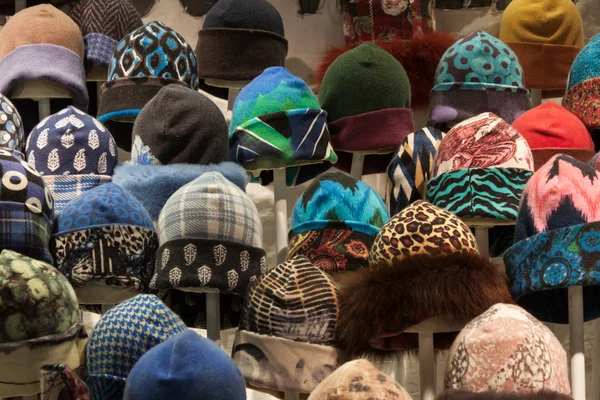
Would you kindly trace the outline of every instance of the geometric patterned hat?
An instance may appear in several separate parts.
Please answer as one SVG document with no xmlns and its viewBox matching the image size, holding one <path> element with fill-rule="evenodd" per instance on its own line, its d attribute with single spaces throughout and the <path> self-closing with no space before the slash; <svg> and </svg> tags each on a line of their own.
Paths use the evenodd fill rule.
<svg viewBox="0 0 600 400">
<path fill-rule="evenodd" d="M 15 152 L 24 153 L 25 147 L 23 122 L 17 110 L 7 97 L 1 94 L 0 95 L 0 148 L 4 148 Z"/>
</svg>

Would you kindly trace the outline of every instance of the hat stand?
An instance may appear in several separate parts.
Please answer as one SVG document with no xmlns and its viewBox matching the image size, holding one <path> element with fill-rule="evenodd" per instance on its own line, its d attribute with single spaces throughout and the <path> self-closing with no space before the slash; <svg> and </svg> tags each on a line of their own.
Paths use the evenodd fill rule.
<svg viewBox="0 0 600 400">
<path fill-rule="evenodd" d="M 210 86 L 229 89 L 228 98 L 228 103 L 227 110 L 232 112 L 234 103 L 241 89 L 245 87 L 251 81 L 234 81 L 215 79 L 207 78 L 209 79 L 205 79 L 205 83 Z"/>
<path fill-rule="evenodd" d="M 351 177 L 357 180 L 361 180 L 363 170 L 365 155 L 364 153 L 353 153 L 352 158 L 351 170 L 350 173 Z"/>
<path fill-rule="evenodd" d="M 592 376 L 596 378 L 600 376 L 600 319 L 595 319 L 592 324 L 593 330 L 593 337 L 592 370 Z M 592 398 L 596 399 L 600 398 L 600 379 L 593 379 L 592 392 Z"/>
<path fill-rule="evenodd" d="M 536 107 L 542 104 L 542 90 L 540 89 L 532 89 L 531 88 L 530 93 L 532 108 Z"/>
<path fill-rule="evenodd" d="M 51 115 L 50 106 L 50 99 L 60 98 L 63 99 L 73 98 L 68 89 L 63 86 L 55 84 L 51 82 L 43 80 L 31 80 L 19 82 L 12 88 L 10 95 L 10 99 L 31 99 L 38 102 L 39 119 L 41 120 Z"/>
<path fill-rule="evenodd" d="M 286 177 L 285 168 L 280 168 L 273 171 L 274 175 L 274 206 L 276 230 L 276 258 L 278 264 L 282 263 L 287 259 L 288 247 L 287 233 L 288 229 L 287 224 L 287 200 L 285 195 L 286 191 Z"/>
<path fill-rule="evenodd" d="M 21 11 L 27 7 L 27 1 L 25 0 L 16 0 L 14 1 L 15 9 L 15 13 Z"/>
<path fill-rule="evenodd" d="M 219 345 L 221 345 L 221 332 L 220 309 L 220 293 L 219 289 L 211 288 L 181 288 L 180 291 L 201 294 L 206 294 L 206 324 L 207 338 Z"/>
<path fill-rule="evenodd" d="M 100 104 L 101 96 L 101 88 L 103 84 L 107 81 L 108 77 L 108 69 L 97 65 L 93 65 L 91 69 L 86 76 L 86 82 L 96 82 L 97 102 L 98 106 Z"/>
<path fill-rule="evenodd" d="M 584 352 L 584 323 L 583 300 L 583 286 L 570 286 L 568 289 L 569 325 L 570 361 L 570 367 L 572 396 L 574 400 L 586 400 L 586 395 L 585 357 Z"/>
</svg>

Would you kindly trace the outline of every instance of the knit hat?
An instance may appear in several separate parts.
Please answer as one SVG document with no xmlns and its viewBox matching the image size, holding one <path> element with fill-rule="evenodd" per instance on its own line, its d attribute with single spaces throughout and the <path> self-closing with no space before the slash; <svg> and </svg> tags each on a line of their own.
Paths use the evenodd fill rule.
<svg viewBox="0 0 600 400">
<path fill-rule="evenodd" d="M 69 366 L 62 364 L 57 364 L 53 365 L 47 365 L 43 366 L 40 372 L 41 388 L 40 398 L 46 400 L 89 400 L 89 389 L 85 383 Z"/>
<path fill-rule="evenodd" d="M 123 291 L 127 289 L 134 291 L 141 292 L 147 289 L 153 271 L 157 241 L 152 221 L 142 205 L 122 188 L 111 182 L 87 191 L 73 201 L 69 202 L 55 221 L 56 232 L 53 236 L 53 249 L 57 267 L 77 289 L 80 301 L 93 304 L 104 304 L 105 295 L 95 293 L 91 287 L 95 285 L 114 287 L 114 290 Z"/>
<path fill-rule="evenodd" d="M 204 398 L 214 400 L 246 400 L 246 391 L 244 381 L 239 370 L 231 358 L 218 345 L 190 330 L 187 330 L 170 338 L 164 342 L 151 349 L 139 359 L 132 369 L 127 380 L 124 396 L 124 400 L 154 400 L 177 399 Z"/>
<path fill-rule="evenodd" d="M 584 45 L 583 25 L 580 13 L 572 0 L 513 0 L 502 14 L 499 38 L 509 46 L 515 53 L 525 73 L 527 88 L 551 90 L 565 90 L 570 67 L 577 55 Z"/>
<path fill-rule="evenodd" d="M 390 217 L 379 194 L 364 183 L 340 172 L 328 172 L 315 179 L 298 200 L 294 208 L 289 236 L 290 242 L 288 257 L 292 258 L 296 255 L 306 256 L 311 262 L 324 271 L 331 273 L 368 267 L 368 255 L 375 236 Z"/>
<path fill-rule="evenodd" d="M 409 133 L 414 131 L 412 113 L 410 106 L 410 84 L 404 68 L 395 58 L 374 44 L 366 43 L 341 55 L 328 69 L 323 79 L 319 92 L 319 99 L 323 108 L 327 112 L 332 143 L 340 158 L 335 167 L 349 172 L 352 158 L 350 153 L 361 152 L 372 154 L 365 158 L 363 174 L 379 173 L 384 172 L 391 159 L 391 155 L 398 147 Z"/>
<path fill-rule="evenodd" d="M 597 289 L 600 279 L 596 271 L 596 265 L 600 251 L 600 214 L 595 195 L 600 189 L 600 173 L 590 166 L 565 155 L 557 155 L 540 168 L 530 179 L 524 191 L 515 230 L 515 243 L 504 256 L 511 294 L 517 303 L 533 314 L 537 318 L 545 322 L 568 323 L 568 305 L 567 286 L 584 286 L 584 319 L 588 321 L 600 317 L 600 296 Z"/>
<path fill-rule="evenodd" d="M 185 324 L 154 295 L 141 294 L 112 308 L 105 313 L 92 332 L 86 349 L 87 363 L 87 375 L 85 380 L 90 389 L 90 400 L 122 400 L 124 391 L 126 380 L 135 364 L 146 352 L 173 336 L 186 330 Z"/>
<path fill-rule="evenodd" d="M 594 144 L 590 135 L 583 123 L 574 115 L 559 105 L 552 102 L 547 102 L 526 112 L 513 122 L 513 126 L 526 140 L 532 152 L 535 168 L 538 169 L 555 155 L 561 153 L 566 154 L 583 162 L 587 162 L 594 154 Z"/>
<path fill-rule="evenodd" d="M 449 348 L 460 326 L 498 302 L 511 302 L 504 273 L 487 259 L 481 257 L 473 233 L 459 218 L 445 210 L 420 200 L 413 203 L 390 219 L 377 235 L 369 253 L 370 269 L 364 269 L 349 275 L 340 298 L 340 317 L 336 332 L 336 341 L 345 358 L 353 359 L 367 355 L 384 356 L 399 350 L 415 350 L 418 346 L 417 334 L 406 332 L 411 328 L 433 318 L 440 319 L 447 327 L 434 333 L 434 347 L 441 350 Z"/>
<path fill-rule="evenodd" d="M 474 393 L 469 391 L 453 390 L 449 390 L 437 396 L 435 400 L 572 400 L 571 396 L 552 391 L 547 391 L 516 393 L 489 391 Z"/>
<path fill-rule="evenodd" d="M 85 338 L 86 334 L 80 322 L 77 298 L 70 284 L 55 268 L 50 265 L 9 250 L 3 250 L 0 254 L 0 377 L 0 395 L 4 398 L 37 394 L 40 388 L 40 369 L 43 365 L 51 363 L 67 364 L 72 368 L 79 368 L 81 360 L 78 347 Z"/>
<path fill-rule="evenodd" d="M 88 190 L 111 181 L 111 176 L 118 161 L 116 144 L 109 131 L 93 117 L 74 107 L 70 106 L 43 120 L 32 130 L 27 139 L 26 154 L 28 164 L 42 175 L 46 184 L 53 193 L 55 202 L 54 212 L 58 215 L 70 201 L 76 198 Z"/>
<path fill-rule="evenodd" d="M 45 80 L 65 87 L 72 93 L 74 105 L 79 109 L 87 110 L 89 99 L 85 81 L 85 73 L 83 64 L 84 46 L 82 35 L 76 24 L 63 12 L 50 5 L 41 5 L 27 8 L 17 13 L 5 24 L 0 33 L 0 93 L 8 95 L 15 84 L 20 81 L 39 80 Z"/>
<path fill-rule="evenodd" d="M 515 54 L 504 42 L 482 31 L 471 34 L 458 41 L 446 51 L 439 63 L 435 78 L 436 82 L 430 96 L 430 124 L 439 124 L 446 125 L 460 122 L 484 112 L 493 112 L 509 123 L 513 122 L 519 115 L 531 108 L 529 92 L 525 87 L 523 70 Z"/>
<path fill-rule="evenodd" d="M 402 143 L 387 170 L 387 203 L 390 214 L 394 215 L 415 201 L 425 199 L 426 183 L 432 177 L 434 161 L 439 145 L 446 134 L 433 127 L 426 127 L 407 136 Z"/>
<path fill-rule="evenodd" d="M 115 50 L 120 40 L 132 31 L 143 25 L 141 18 L 133 5 L 127 0 L 83 0 L 78 2 L 69 14 L 82 31 L 85 44 L 85 57 L 87 63 L 108 68 Z"/>
<path fill-rule="evenodd" d="M 3 148 L 12 151 L 15 156 L 22 158 L 22 154 L 25 149 L 24 133 L 23 122 L 20 115 L 15 107 L 8 98 L 1 94 L 0 95 L 0 148 Z"/>
<path fill-rule="evenodd" d="M 444 208 L 462 218 L 487 218 L 510 221 L 516 220 L 521 194 L 534 169 L 532 154 L 526 140 L 508 123 L 492 113 L 484 113 L 462 122 L 451 129 L 440 143 L 434 165 L 433 176 L 427 183 L 427 199 L 434 205 Z"/>
<path fill-rule="evenodd" d="M 305 182 L 317 176 L 331 167 L 338 160 L 329 141 L 329 133 L 326 122 L 327 112 L 322 110 L 316 97 L 303 80 L 292 75 L 284 67 L 273 67 L 266 70 L 240 91 L 233 108 L 233 114 L 230 126 L 230 158 L 251 171 L 264 171 L 261 175 L 263 185 L 272 181 L 272 168 L 286 168 L 287 185 L 291 186 Z"/>
<path fill-rule="evenodd" d="M 129 150 L 131 146 L 131 124 L 119 124 L 125 119 L 135 119 L 145 105 L 158 93 L 161 88 L 170 84 L 182 85 L 195 90 L 198 86 L 198 76 L 196 55 L 191 47 L 180 34 L 160 22 L 154 21 L 138 28 L 127 35 L 118 43 L 109 67 L 108 81 L 102 85 L 102 96 L 98 111 L 98 119 L 112 131 L 119 147 Z"/>
<path fill-rule="evenodd" d="M 261 74 L 267 68 L 277 66 L 283 66 L 288 50 L 288 43 L 284 36 L 284 28 L 282 19 L 275 7 L 265 0 L 221 0 L 211 8 L 205 18 L 202 29 L 198 32 L 198 41 L 196 47 L 200 77 L 204 79 L 212 79 L 236 81 L 245 81 L 253 79 Z"/>
<path fill-rule="evenodd" d="M 232 356 L 241 371 L 248 386 L 252 389 L 277 393 L 289 391 L 303 393 L 311 393 L 318 384 L 335 370 L 337 366 L 334 332 L 339 312 L 339 289 L 329 276 L 311 263 L 304 257 L 298 256 L 279 265 L 255 281 L 250 287 L 242 315 L 240 330 L 236 333 Z"/>
<path fill-rule="evenodd" d="M 445 377 L 445 388 L 450 389 L 458 389 L 474 392 L 486 391 L 530 393 L 545 390 L 555 391 L 567 395 L 571 394 L 566 353 L 561 344 L 551 331 L 539 321 L 518 306 L 505 304 L 496 304 L 465 326 L 456 339 L 449 354 Z"/>
<path fill-rule="evenodd" d="M 365 359 L 361 359 L 348 362 L 340 367 L 318 385 L 308 398 L 310 400 L 365 400 L 380 399 L 413 400 L 407 391 L 388 375 L 378 370 L 375 366 Z"/>
</svg>

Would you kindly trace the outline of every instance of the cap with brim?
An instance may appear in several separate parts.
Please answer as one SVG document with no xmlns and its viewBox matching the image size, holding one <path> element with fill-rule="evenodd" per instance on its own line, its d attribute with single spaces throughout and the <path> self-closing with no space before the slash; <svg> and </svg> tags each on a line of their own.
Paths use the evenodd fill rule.
<svg viewBox="0 0 600 400">
<path fill-rule="evenodd" d="M 84 175 L 44 175 L 43 178 L 46 185 L 54 195 L 54 205 L 55 215 L 58 215 L 70 201 L 76 198 L 85 192 L 98 186 L 111 182 L 111 176 L 105 175 L 86 174 Z"/>
<path fill-rule="evenodd" d="M 600 78 L 591 78 L 583 81 L 569 89 L 563 98 L 562 102 L 562 106 L 577 116 L 590 131 L 596 129 L 600 128 Z"/>
<path fill-rule="evenodd" d="M 108 68 L 110 65 L 113 54 L 119 42 L 110 37 L 100 33 L 90 33 L 84 36 L 86 63 L 93 65 L 99 65 Z"/>
</svg>

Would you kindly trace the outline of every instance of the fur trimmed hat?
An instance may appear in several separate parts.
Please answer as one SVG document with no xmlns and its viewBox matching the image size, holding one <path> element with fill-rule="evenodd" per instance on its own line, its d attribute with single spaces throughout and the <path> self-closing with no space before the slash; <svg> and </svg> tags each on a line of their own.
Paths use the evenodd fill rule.
<svg viewBox="0 0 600 400">
<path fill-rule="evenodd" d="M 572 396 L 550 391 L 543 391 L 528 393 L 512 393 L 491 391 L 487 391 L 475 393 L 474 392 L 458 390 L 448 390 L 437 396 L 435 400 L 573 400 Z"/>
</svg>

